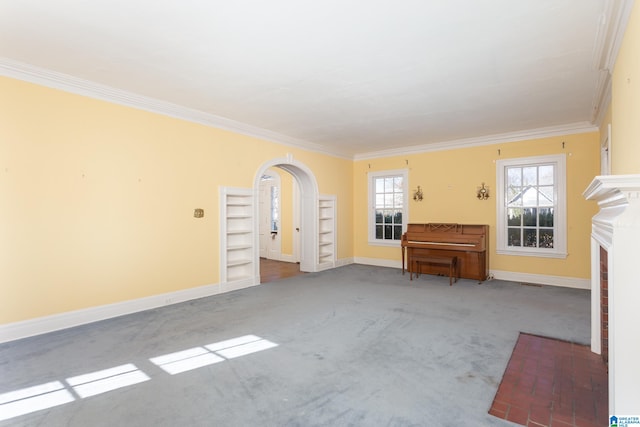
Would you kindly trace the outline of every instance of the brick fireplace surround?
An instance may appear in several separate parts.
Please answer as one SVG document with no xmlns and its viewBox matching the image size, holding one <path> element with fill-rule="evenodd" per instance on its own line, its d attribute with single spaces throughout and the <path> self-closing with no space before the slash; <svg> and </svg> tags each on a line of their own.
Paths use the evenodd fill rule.
<svg viewBox="0 0 640 427">
<path fill-rule="evenodd" d="M 613 415 L 638 415 L 640 398 L 640 364 L 637 359 L 640 354 L 640 341 L 637 330 L 640 320 L 640 264 L 640 175 L 608 175 L 596 177 L 583 194 L 586 199 L 597 201 L 600 210 L 592 219 L 591 258 L 591 292 L 592 296 L 591 319 L 591 351 L 602 355 L 609 366 L 609 412 Z"/>
<path fill-rule="evenodd" d="M 600 245 L 599 273 L 600 299 L 600 317 L 601 349 L 601 355 L 604 362 L 608 364 L 608 254 L 605 248 Z"/>
</svg>

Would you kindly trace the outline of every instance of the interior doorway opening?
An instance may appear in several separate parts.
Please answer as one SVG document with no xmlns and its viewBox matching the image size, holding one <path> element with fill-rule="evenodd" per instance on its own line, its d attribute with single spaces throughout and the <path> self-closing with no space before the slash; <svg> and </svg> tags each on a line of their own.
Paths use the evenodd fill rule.
<svg viewBox="0 0 640 427">
<path fill-rule="evenodd" d="M 290 239 L 296 237 L 291 235 L 290 230 L 285 230 L 285 225 L 287 216 L 291 211 L 293 206 L 290 200 L 287 200 L 286 194 L 288 187 L 286 180 L 282 180 L 280 176 L 280 172 L 274 168 L 270 168 L 262 175 L 258 195 L 259 216 L 257 218 L 259 226 L 259 253 L 260 259 L 267 259 L 277 261 L 283 261 L 283 242 L 286 246 L 290 246 Z"/>
<path fill-rule="evenodd" d="M 299 215 L 296 226 L 296 236 L 293 241 L 299 240 L 299 270 L 303 272 L 312 272 L 317 271 L 318 259 L 317 251 L 318 243 L 317 223 L 318 219 L 317 209 L 318 193 L 317 181 L 309 168 L 289 155 L 285 158 L 276 158 L 264 163 L 258 170 L 254 179 L 254 193 L 257 198 L 255 217 L 260 219 L 260 205 L 265 205 L 260 191 L 263 176 L 268 175 L 268 169 L 275 168 L 284 171 L 291 175 L 297 184 L 299 192 L 294 210 L 298 209 Z M 259 221 L 254 222 L 256 241 L 256 245 L 259 246 Z M 260 251 L 255 251 L 255 265 L 260 267 Z"/>
<path fill-rule="evenodd" d="M 259 255 L 260 259 L 259 270 L 260 283 L 266 283 L 303 274 L 300 270 L 300 213 L 299 186 L 295 178 L 289 172 L 277 167 L 270 168 L 262 175 L 257 200 L 259 211 L 258 221 L 259 227 Z"/>
</svg>

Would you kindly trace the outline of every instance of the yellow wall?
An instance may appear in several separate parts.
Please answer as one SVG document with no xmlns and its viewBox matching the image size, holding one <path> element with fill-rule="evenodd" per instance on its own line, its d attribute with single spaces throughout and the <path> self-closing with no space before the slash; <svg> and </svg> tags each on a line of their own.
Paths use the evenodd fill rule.
<svg viewBox="0 0 640 427">
<path fill-rule="evenodd" d="M 352 224 L 351 199 L 352 161 L 285 146 L 230 132 L 6 78 L 0 77 L 0 295 L 0 324 L 186 289 L 219 282 L 219 186 L 252 187 L 256 172 L 266 161 L 291 155 L 314 172 L 321 193 L 338 195 L 338 258 L 353 257 L 350 231 Z M 194 208 L 204 208 L 205 216 L 201 220 L 193 217 Z"/>
<path fill-rule="evenodd" d="M 640 2 L 635 2 L 632 12 L 616 62 L 612 78 L 612 142 L 611 147 L 612 153 L 612 174 L 640 174 L 640 54 Z"/>
<path fill-rule="evenodd" d="M 293 184 L 294 180 L 292 175 L 280 169 L 279 171 L 281 178 L 280 201 L 280 214 L 281 251 L 283 255 L 293 255 Z"/>
<path fill-rule="evenodd" d="M 355 196 L 354 218 L 362 219 L 355 222 L 355 257 L 401 260 L 400 249 L 369 245 L 367 239 L 367 173 L 382 170 L 409 168 L 409 187 L 412 192 L 419 184 L 424 192 L 425 199 L 421 202 L 409 200 L 409 222 L 445 222 L 490 225 L 490 268 L 496 270 L 584 278 L 590 278 L 590 255 L 589 250 L 591 218 L 597 211 L 597 207 L 583 199 L 582 193 L 599 170 L 599 132 L 566 136 L 442 151 L 428 152 L 404 156 L 356 161 L 354 171 L 354 192 Z M 494 197 L 496 185 L 496 160 L 501 159 L 555 154 L 562 153 L 567 154 L 568 257 L 564 260 L 500 255 L 495 254 L 496 199 L 492 197 L 486 201 L 479 201 L 476 197 L 476 189 L 485 181 Z"/>
</svg>

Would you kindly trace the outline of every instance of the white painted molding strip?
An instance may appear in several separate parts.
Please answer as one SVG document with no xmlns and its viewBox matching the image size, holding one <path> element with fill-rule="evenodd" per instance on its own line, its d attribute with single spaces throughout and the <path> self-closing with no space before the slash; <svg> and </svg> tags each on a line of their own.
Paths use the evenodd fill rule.
<svg viewBox="0 0 640 427">
<path fill-rule="evenodd" d="M 582 289 L 590 289 L 591 286 L 590 279 L 584 279 L 572 277 L 556 276 L 495 270 L 491 270 L 490 274 L 494 279 L 524 283 L 528 283 L 553 286 Z M 354 263 L 369 265 L 402 269 L 401 261 L 397 261 L 382 259 L 356 257 Z"/>
<path fill-rule="evenodd" d="M 591 288 L 591 284 L 590 279 L 586 279 L 571 277 L 546 275 L 505 271 L 497 270 L 492 270 L 490 272 L 494 279 L 528 284 L 529 283 L 542 285 L 564 287 L 568 288 L 585 289 L 587 290 Z"/>
<path fill-rule="evenodd" d="M 448 141 L 437 142 L 402 148 L 384 150 L 373 152 L 358 154 L 354 156 L 354 160 L 361 160 L 414 154 L 428 152 L 450 150 L 469 147 L 515 142 L 527 140 L 592 132 L 599 131 L 598 127 L 588 122 L 577 122 L 563 125 L 498 134 Z"/>
<path fill-rule="evenodd" d="M 199 287 L 132 300 L 90 308 L 72 311 L 8 324 L 0 325 L 0 343 L 6 342 L 64 329 L 134 313 L 169 305 L 218 294 L 225 291 L 221 285 L 207 285 Z M 231 287 L 227 285 L 230 291 L 239 287 Z"/>
</svg>

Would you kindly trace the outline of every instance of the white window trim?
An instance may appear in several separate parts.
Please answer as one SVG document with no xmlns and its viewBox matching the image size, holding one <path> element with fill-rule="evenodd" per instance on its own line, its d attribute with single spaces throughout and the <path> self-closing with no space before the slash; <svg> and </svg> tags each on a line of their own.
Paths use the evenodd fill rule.
<svg viewBox="0 0 640 427">
<path fill-rule="evenodd" d="M 497 241 L 496 254 L 527 256 L 551 258 L 567 258 L 566 187 L 567 176 L 566 171 L 566 154 L 553 155 L 506 159 L 496 161 L 497 193 L 496 201 L 497 205 L 496 237 Z M 545 164 L 551 163 L 555 164 L 554 191 L 554 196 L 557 201 L 556 212 L 554 219 L 554 248 L 540 248 L 508 247 L 507 242 L 506 206 L 507 202 L 505 168 L 511 166 L 523 166 Z"/>
<path fill-rule="evenodd" d="M 401 240 L 384 240 L 375 238 L 375 196 L 374 179 L 386 176 L 396 176 L 401 175 L 403 178 L 403 199 L 402 222 L 402 233 L 406 232 L 408 220 L 408 212 L 409 200 L 408 196 L 409 178 L 408 169 L 397 169 L 395 170 L 388 170 L 373 172 L 369 172 L 367 177 L 368 193 L 368 205 L 369 209 L 368 222 L 368 244 L 377 246 L 400 247 Z"/>
</svg>

